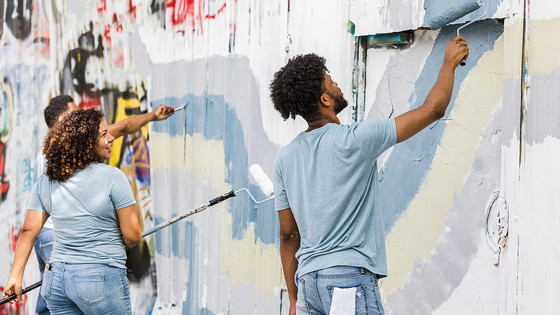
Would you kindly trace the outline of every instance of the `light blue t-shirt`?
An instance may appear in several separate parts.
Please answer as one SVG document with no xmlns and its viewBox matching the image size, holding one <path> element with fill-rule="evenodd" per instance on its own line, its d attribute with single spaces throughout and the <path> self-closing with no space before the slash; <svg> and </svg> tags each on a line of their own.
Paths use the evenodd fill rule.
<svg viewBox="0 0 560 315">
<path fill-rule="evenodd" d="M 43 174 L 45 174 L 46 170 L 46 161 L 45 156 L 41 153 L 43 152 L 39 152 L 37 155 L 35 168 L 36 168 L 37 173 L 36 179 L 37 179 Z M 52 219 L 53 218 L 49 217 L 43 226 L 43 228 L 51 229 L 55 229 L 52 223 Z"/>
<path fill-rule="evenodd" d="M 135 204 L 135 200 L 129 183 L 125 175 L 120 169 L 100 163 L 92 163 L 82 170 L 77 171 L 74 175 L 64 182 L 50 181 L 46 175 L 41 175 L 33 188 L 27 209 L 42 211 L 49 213 L 53 220 L 56 239 L 50 262 L 60 262 L 76 264 L 85 263 L 105 264 L 120 268 L 125 268 L 126 254 L 116 210 Z"/>
<path fill-rule="evenodd" d="M 387 149 L 396 143 L 397 135 L 394 119 L 378 119 L 374 120 L 346 125 L 329 124 L 309 132 L 302 132 L 290 143 L 279 152 L 275 161 L 274 170 L 275 210 L 280 211 L 290 207 L 300 231 L 300 247 L 296 254 L 298 265 L 296 278 L 310 272 L 335 266 L 349 266 L 362 267 L 381 276 L 387 276 L 386 253 L 382 217 L 378 192 L 377 167 L 376 158 Z"/>
</svg>

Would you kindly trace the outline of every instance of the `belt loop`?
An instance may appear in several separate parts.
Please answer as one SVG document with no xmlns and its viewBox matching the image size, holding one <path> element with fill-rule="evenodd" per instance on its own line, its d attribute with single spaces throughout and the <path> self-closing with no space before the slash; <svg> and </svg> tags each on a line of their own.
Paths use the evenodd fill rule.
<svg viewBox="0 0 560 315">
<path fill-rule="evenodd" d="M 363 267 L 360 267 L 360 271 L 362 275 L 366 272 L 365 271 Z"/>
</svg>

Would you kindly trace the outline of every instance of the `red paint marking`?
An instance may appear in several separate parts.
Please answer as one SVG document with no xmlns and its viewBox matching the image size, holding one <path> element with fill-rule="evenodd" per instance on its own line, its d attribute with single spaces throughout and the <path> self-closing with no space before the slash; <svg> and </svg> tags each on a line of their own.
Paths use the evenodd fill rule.
<svg viewBox="0 0 560 315">
<path fill-rule="evenodd" d="M 122 23 L 119 23 L 119 18 L 118 18 L 116 13 L 114 13 L 113 16 L 113 24 L 117 25 L 116 26 L 116 31 L 118 32 L 122 32 L 123 28 Z M 124 18 L 125 17 L 121 16 L 121 20 L 124 20 Z"/>
<path fill-rule="evenodd" d="M 117 58 L 114 59 L 115 64 L 119 67 L 122 68 L 124 68 L 124 56 L 121 49 L 121 53 L 118 54 Z"/>
<path fill-rule="evenodd" d="M 129 13 L 132 18 L 132 19 L 136 19 L 137 15 L 136 14 L 137 6 L 135 5 L 133 5 L 132 0 L 129 0 Z"/>
<path fill-rule="evenodd" d="M 227 4 L 225 3 L 224 3 L 221 8 L 217 10 L 215 14 L 210 15 L 206 15 L 205 18 L 208 19 L 215 19 L 217 15 L 223 13 L 223 12 L 225 9 Z"/>
<path fill-rule="evenodd" d="M 8 190 L 9 190 L 9 181 L 6 181 L 6 174 L 4 173 L 5 169 L 5 162 L 6 148 L 5 144 L 0 141 L 0 200 L 2 201 L 6 198 Z"/>
<path fill-rule="evenodd" d="M 12 226 L 10 231 L 9 238 L 9 250 L 10 248 L 11 252 L 15 252 L 15 251 L 19 237 L 22 231 L 22 228 L 17 229 L 13 226 Z"/>
<path fill-rule="evenodd" d="M 110 34 L 111 30 L 111 26 L 109 25 L 105 25 L 103 28 L 103 34 L 102 36 L 108 46 L 112 45 L 111 44 L 111 36 Z"/>
<path fill-rule="evenodd" d="M 86 95 L 88 94 L 85 94 L 81 95 L 81 102 L 79 103 L 79 107 L 83 109 L 87 109 L 94 108 L 99 109 L 99 107 L 101 104 L 101 99 L 99 98 L 90 98 Z"/>
<path fill-rule="evenodd" d="M 97 9 L 99 15 L 102 16 L 105 12 L 107 9 L 106 0 L 100 0 L 100 4 L 99 2 Z"/>
<path fill-rule="evenodd" d="M 188 11 L 188 5 L 185 0 L 167 0 L 166 3 L 166 8 L 170 8 L 172 12 L 171 17 L 171 21 L 174 26 L 184 24 L 187 19 Z M 191 1 L 195 1 L 193 0 L 188 0 Z"/>
<path fill-rule="evenodd" d="M 203 33 L 203 23 L 202 12 L 205 12 L 205 1 L 199 1 L 199 8 L 198 12 L 197 19 L 199 23 L 200 29 L 200 33 Z M 192 28 L 194 31 L 195 27 L 195 22 L 193 18 L 192 24 Z M 193 9 L 193 13 L 194 15 L 194 11 Z M 191 0 L 193 1 L 195 0 Z"/>
</svg>

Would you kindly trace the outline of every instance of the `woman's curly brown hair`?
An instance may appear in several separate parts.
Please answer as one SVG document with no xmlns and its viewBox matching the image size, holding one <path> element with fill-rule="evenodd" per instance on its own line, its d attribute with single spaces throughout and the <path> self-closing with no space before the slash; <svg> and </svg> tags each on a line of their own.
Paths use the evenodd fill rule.
<svg viewBox="0 0 560 315">
<path fill-rule="evenodd" d="M 104 162 L 98 155 L 96 149 L 100 122 L 103 118 L 103 113 L 94 109 L 87 110 L 76 110 L 66 115 L 61 121 L 56 123 L 49 131 L 44 141 L 43 148 L 43 153 L 47 161 L 46 165 L 47 167 L 46 174 L 50 180 L 64 181 L 71 177 L 77 170 L 84 169 L 92 162 Z"/>
</svg>

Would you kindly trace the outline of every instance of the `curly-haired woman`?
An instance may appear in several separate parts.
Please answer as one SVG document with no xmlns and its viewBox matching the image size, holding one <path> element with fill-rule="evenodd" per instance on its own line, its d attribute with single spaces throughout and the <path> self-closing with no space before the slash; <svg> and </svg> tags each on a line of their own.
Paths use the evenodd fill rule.
<svg viewBox="0 0 560 315">
<path fill-rule="evenodd" d="M 109 133 L 101 112 L 92 109 L 74 111 L 52 127 L 44 141 L 43 152 L 47 160 L 47 171 L 37 181 L 32 191 L 22 232 L 16 250 L 13 266 L 4 291 L 5 295 L 16 293 L 20 300 L 24 269 L 35 240 L 42 226 L 49 216 L 53 219 L 56 241 L 51 259 L 45 270 L 41 291 L 51 313 L 94 314 L 132 314 L 125 266 L 126 258 L 125 248 L 133 247 L 141 238 L 141 230 L 134 197 L 126 176 L 119 169 L 103 164 L 104 160 L 110 158 L 113 136 Z"/>
</svg>

